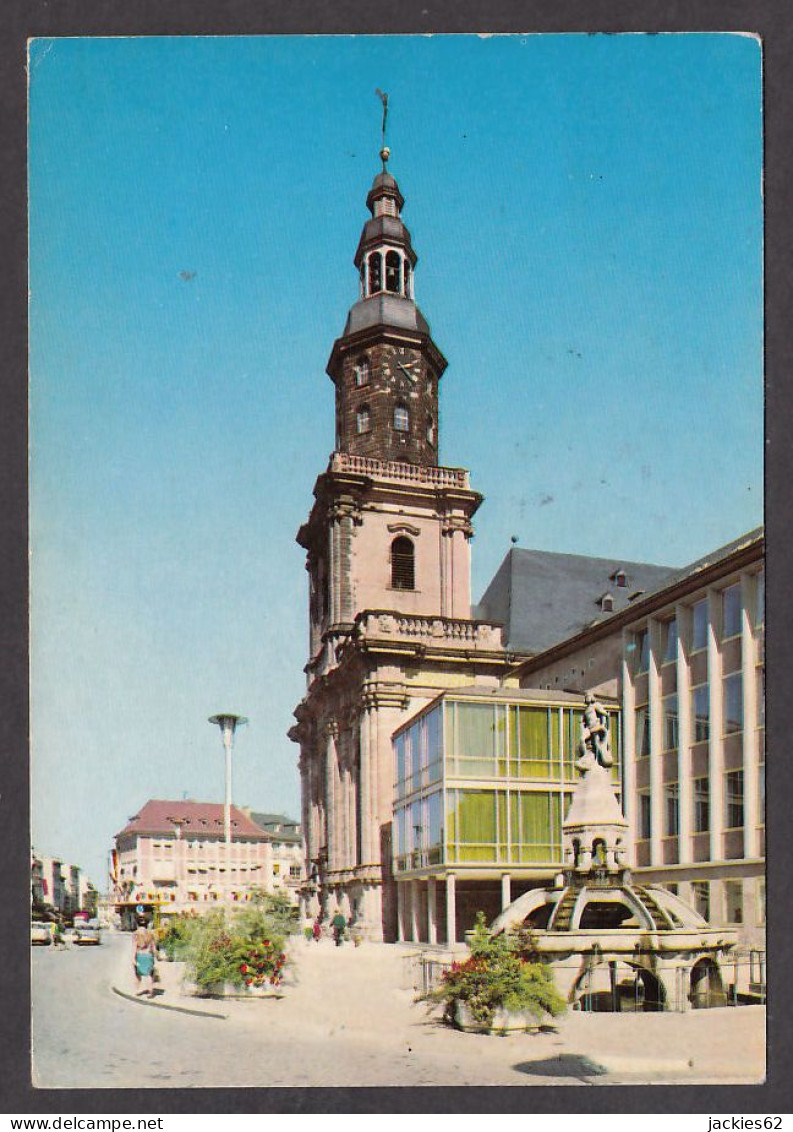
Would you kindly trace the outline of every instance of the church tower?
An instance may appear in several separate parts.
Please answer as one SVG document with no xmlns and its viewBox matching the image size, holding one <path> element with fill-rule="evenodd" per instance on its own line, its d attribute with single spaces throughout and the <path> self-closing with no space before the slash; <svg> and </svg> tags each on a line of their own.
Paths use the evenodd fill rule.
<svg viewBox="0 0 793 1132">
<path fill-rule="evenodd" d="M 303 815 L 310 886 L 304 895 L 307 913 L 331 917 L 339 907 L 371 938 L 394 938 L 397 894 L 391 880 L 391 821 L 393 814 L 392 733 L 408 714 L 447 686 L 475 682 L 496 684 L 507 663 L 499 627 L 471 620 L 470 573 L 471 521 L 483 498 L 470 488 L 467 470 L 439 465 L 439 385 L 447 365 L 415 300 L 414 278 L 417 256 L 402 217 L 404 197 L 387 167 L 389 151 L 383 146 L 381 167 L 365 200 L 369 211 L 354 258 L 360 292 L 331 351 L 327 372 L 335 387 L 335 446 L 326 469 L 316 481 L 312 511 L 296 538 L 305 551 L 309 585 L 309 652 L 306 696 L 298 707 L 290 737 L 299 744 Z"/>
</svg>

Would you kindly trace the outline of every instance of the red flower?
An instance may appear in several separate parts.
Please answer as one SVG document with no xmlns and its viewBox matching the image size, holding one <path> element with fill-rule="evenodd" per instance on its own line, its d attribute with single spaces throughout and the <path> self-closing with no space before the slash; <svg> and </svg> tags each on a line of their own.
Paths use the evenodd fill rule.
<svg viewBox="0 0 793 1132">
<path fill-rule="evenodd" d="M 248 972 L 249 968 L 247 964 L 244 963 L 240 965 L 240 972 L 244 974 Z"/>
</svg>

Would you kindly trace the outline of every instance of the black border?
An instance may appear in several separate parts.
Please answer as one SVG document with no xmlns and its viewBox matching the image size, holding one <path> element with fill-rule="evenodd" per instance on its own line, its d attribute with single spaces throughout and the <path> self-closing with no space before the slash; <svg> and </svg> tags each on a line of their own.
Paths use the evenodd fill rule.
<svg viewBox="0 0 793 1132">
<path fill-rule="evenodd" d="M 3 159 L 0 165 L 0 243 L 4 256 L 1 291 L 4 316 L 0 355 L 3 406 L 0 416 L 0 779 L 0 901 L 5 929 L 0 952 L 0 1105 L 5 1113 L 196 1113 L 287 1113 L 576 1112 L 763 1114 L 793 1110 L 790 961 L 793 956 L 791 910 L 786 891 L 786 822 L 793 800 L 786 770 L 781 710 L 791 665 L 793 606 L 788 595 L 793 521 L 790 382 L 793 371 L 791 337 L 791 178 L 793 171 L 791 76 L 793 17 L 786 3 L 706 0 L 680 2 L 569 0 L 485 3 L 468 0 L 337 0 L 332 4 L 299 0 L 251 0 L 189 0 L 106 0 L 7 0 L 0 17 L 0 120 L 3 124 Z M 762 1086 L 612 1086 L 573 1092 L 564 1086 L 283 1089 L 161 1089 L 33 1090 L 28 1083 L 30 1039 L 29 992 L 28 679 L 27 502 L 26 41 L 33 36 L 142 35 L 384 34 L 428 33 L 741 31 L 759 34 L 764 50 L 766 357 L 766 459 L 768 655 L 768 822 L 771 866 L 768 879 L 768 932 L 770 953 L 769 1080 Z"/>
</svg>

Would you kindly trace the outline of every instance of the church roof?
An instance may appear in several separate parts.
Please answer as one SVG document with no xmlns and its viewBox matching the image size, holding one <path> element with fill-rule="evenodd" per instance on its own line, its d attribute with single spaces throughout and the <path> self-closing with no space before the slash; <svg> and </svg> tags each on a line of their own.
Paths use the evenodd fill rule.
<svg viewBox="0 0 793 1132">
<path fill-rule="evenodd" d="M 514 547 L 509 551 L 473 612 L 477 618 L 504 623 L 507 633 L 507 646 L 511 651 L 533 654 L 544 650 L 600 620 L 624 609 L 640 596 L 671 579 L 676 568 L 645 563 L 526 549 Z M 603 598 L 607 594 L 612 597 L 611 611 L 604 609 Z"/>
</svg>

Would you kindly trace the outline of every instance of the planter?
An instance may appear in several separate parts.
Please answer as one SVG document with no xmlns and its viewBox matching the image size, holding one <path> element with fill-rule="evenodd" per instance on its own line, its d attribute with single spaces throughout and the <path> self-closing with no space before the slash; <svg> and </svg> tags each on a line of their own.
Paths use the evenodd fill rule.
<svg viewBox="0 0 793 1132">
<path fill-rule="evenodd" d="M 489 1026 L 475 1019 L 470 1009 L 465 1002 L 457 1001 L 455 1005 L 454 1020 L 456 1025 L 465 1032 L 503 1034 L 532 1031 L 538 1029 L 538 1024 L 533 1015 L 526 1013 L 514 1013 L 498 1007 L 494 1013 L 492 1022 Z"/>
<path fill-rule="evenodd" d="M 202 998 L 225 999 L 236 999 L 243 1000 L 265 998 L 279 999 L 284 997 L 283 990 L 277 987 L 268 986 L 254 987 L 237 986 L 230 983 L 213 983 L 201 987 L 195 986 L 191 992 L 194 996 Z"/>
</svg>

